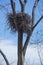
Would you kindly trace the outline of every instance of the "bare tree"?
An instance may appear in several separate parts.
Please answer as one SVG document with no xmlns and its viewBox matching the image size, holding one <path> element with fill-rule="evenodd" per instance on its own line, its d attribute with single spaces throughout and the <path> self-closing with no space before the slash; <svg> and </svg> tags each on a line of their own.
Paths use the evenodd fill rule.
<svg viewBox="0 0 43 65">
<path fill-rule="evenodd" d="M 0 50 L 0 53 L 3 57 L 7 65 L 10 65 L 9 62 L 6 57 L 4 53 Z"/>
<path fill-rule="evenodd" d="M 21 12 L 20 13 L 16 13 L 16 12 L 15 8 L 16 10 L 15 3 L 13 0 L 10 0 L 11 2 L 12 13 L 9 13 L 8 16 L 8 22 L 10 27 L 12 31 L 18 31 L 18 61 L 17 65 L 23 65 L 24 63 L 24 62 L 26 51 L 28 44 L 29 41 L 33 32 L 35 28 L 38 24 L 43 18 L 43 14 L 36 23 L 37 24 L 34 24 L 35 20 L 34 22 L 35 14 L 34 16 L 36 8 L 38 4 L 39 0 L 35 0 L 35 1 L 32 11 L 32 19 L 31 16 L 27 14 L 24 12 L 26 3 L 27 3 L 27 0 L 24 0 L 22 3 L 22 0 L 19 0 L 21 8 Z M 22 42 L 23 40 L 23 33 L 26 33 L 27 35 L 26 42 L 25 40 L 24 47 Z"/>
</svg>

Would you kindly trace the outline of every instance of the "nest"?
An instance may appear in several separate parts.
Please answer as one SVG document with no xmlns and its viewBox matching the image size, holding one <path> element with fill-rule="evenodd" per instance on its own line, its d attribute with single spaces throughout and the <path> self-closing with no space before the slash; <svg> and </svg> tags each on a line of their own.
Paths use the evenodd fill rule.
<svg viewBox="0 0 43 65">
<path fill-rule="evenodd" d="M 9 27 L 10 27 L 12 31 L 16 31 L 21 30 L 24 32 L 29 32 L 31 30 L 31 26 L 32 22 L 30 15 L 29 15 L 25 13 L 16 13 L 16 15 L 14 15 L 11 13 L 9 13 L 8 16 L 8 21 Z M 15 24 L 16 22 L 16 26 Z"/>
</svg>

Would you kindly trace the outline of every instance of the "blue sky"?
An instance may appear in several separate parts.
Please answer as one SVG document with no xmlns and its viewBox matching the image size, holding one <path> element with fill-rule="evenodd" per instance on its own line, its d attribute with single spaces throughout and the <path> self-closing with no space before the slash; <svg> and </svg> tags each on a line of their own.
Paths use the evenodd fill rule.
<svg viewBox="0 0 43 65">
<path fill-rule="evenodd" d="M 12 12 L 11 11 L 11 6 L 9 5 L 5 7 L 8 9 L 1 8 L 0 6 L 0 40 L 10 40 L 14 41 L 14 44 L 17 45 L 18 36 L 17 38 L 18 34 L 17 32 L 15 33 L 11 33 L 10 28 L 8 31 L 7 27 L 8 28 L 6 21 L 7 23 L 7 12 Z M 42 8 L 43 4 L 43 0 L 40 0 L 36 9 L 35 14 L 35 21 L 36 21 L 41 17 L 39 16 L 43 15 L 43 6 Z M 25 12 L 30 15 L 32 14 L 32 8 L 34 4 L 35 0 L 28 0 L 28 1 L 25 8 Z M 41 20 L 41 21 L 35 29 L 31 38 L 31 40 L 34 39 L 32 40 L 36 40 L 36 33 L 38 30 L 42 30 L 43 28 L 43 20 Z M 16 12 L 20 12 L 20 5 L 18 0 L 15 0 L 16 6 Z M 4 5 L 10 3 L 10 0 L 0 0 L 0 5 Z M 23 43 L 24 42 L 26 38 L 26 34 L 24 34 L 23 41 L 24 39 Z M 7 10 L 8 10 L 9 11 L 7 11 Z M 39 37 L 40 37 L 40 36 L 39 35 Z"/>
</svg>

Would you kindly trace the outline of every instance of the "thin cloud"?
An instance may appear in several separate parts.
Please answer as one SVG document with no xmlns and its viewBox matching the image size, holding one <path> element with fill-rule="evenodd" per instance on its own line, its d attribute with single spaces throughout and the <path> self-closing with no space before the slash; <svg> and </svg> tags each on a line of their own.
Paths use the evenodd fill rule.
<svg viewBox="0 0 43 65">
<path fill-rule="evenodd" d="M 4 45 L 2 46 L 7 45 L 14 45 L 14 41 L 12 40 L 0 40 L 0 45 Z"/>
</svg>

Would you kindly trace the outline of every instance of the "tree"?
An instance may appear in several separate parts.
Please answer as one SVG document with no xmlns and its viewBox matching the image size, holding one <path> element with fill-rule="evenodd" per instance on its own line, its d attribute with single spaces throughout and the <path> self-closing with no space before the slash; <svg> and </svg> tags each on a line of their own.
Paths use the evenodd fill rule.
<svg viewBox="0 0 43 65">
<path fill-rule="evenodd" d="M 35 0 L 35 1 L 32 11 L 32 19 L 31 16 L 25 13 L 24 12 L 25 6 L 27 2 L 27 0 L 24 0 L 22 3 L 22 0 L 19 0 L 21 8 L 21 12 L 17 13 L 16 14 L 15 6 L 15 2 L 12 0 L 10 0 L 11 2 L 12 13 L 9 13 L 8 16 L 8 22 L 10 27 L 13 32 L 16 31 L 18 32 L 18 61 L 17 65 L 23 65 L 24 63 L 24 62 L 26 51 L 28 44 L 29 41 L 33 32 L 35 28 L 39 23 L 42 19 L 43 17 L 43 15 L 41 16 L 39 20 L 38 20 L 36 24 L 34 24 L 35 20 L 34 22 L 35 14 L 34 16 L 36 8 L 38 4 L 39 0 Z M 24 44 L 24 47 L 22 41 L 23 37 L 23 33 L 26 33 L 27 34 L 27 38 Z"/>
</svg>

